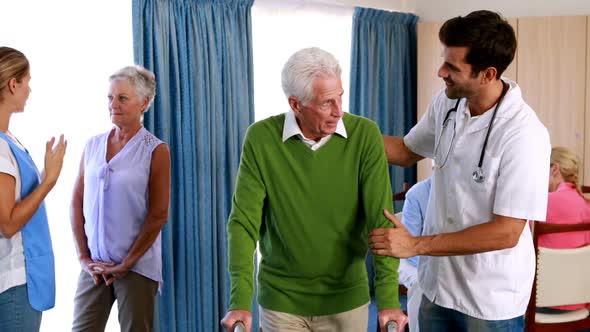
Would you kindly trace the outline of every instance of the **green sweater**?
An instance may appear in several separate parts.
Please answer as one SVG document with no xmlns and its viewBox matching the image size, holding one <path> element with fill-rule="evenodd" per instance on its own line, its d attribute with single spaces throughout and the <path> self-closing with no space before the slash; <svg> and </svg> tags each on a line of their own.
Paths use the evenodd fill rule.
<svg viewBox="0 0 590 332">
<path fill-rule="evenodd" d="M 349 311 L 370 301 L 365 261 L 368 248 L 368 235 L 371 229 L 392 226 L 382 213 L 385 208 L 392 212 L 391 186 L 381 134 L 376 124 L 367 119 L 345 113 L 343 119 L 348 138 L 334 134 L 328 142 L 316 151 L 312 150 L 295 135 L 284 142 L 282 137 L 285 115 L 278 115 L 256 123 L 249 128 L 244 142 L 231 213 L 227 224 L 231 286 L 229 310 L 239 309 L 250 310 L 253 291 L 253 254 L 258 240 L 262 257 L 259 267 L 258 282 L 258 303 L 266 309 L 301 315 L 326 315 Z M 378 310 L 399 308 L 397 275 L 398 259 L 376 255 L 374 260 L 376 275 L 374 281 Z"/>
</svg>

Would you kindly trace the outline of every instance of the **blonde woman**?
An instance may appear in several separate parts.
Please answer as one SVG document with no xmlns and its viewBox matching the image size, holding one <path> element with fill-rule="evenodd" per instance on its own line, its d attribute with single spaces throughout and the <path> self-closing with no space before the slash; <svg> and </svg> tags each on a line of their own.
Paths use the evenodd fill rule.
<svg viewBox="0 0 590 332">
<path fill-rule="evenodd" d="M 41 176 L 27 151 L 9 129 L 9 124 L 12 114 L 23 112 L 30 92 L 29 83 L 31 79 L 29 62 L 22 52 L 8 47 L 0 47 L 0 331 L 39 331 L 43 311 L 52 308 L 55 302 L 55 284 L 54 259 L 46 212 L 43 201 L 56 183 L 61 171 L 66 147 L 66 143 L 62 134 L 54 149 L 55 138 L 51 138 L 46 144 L 45 168 Z"/>
<path fill-rule="evenodd" d="M 590 201 L 581 194 L 578 175 L 581 167 L 578 159 L 575 154 L 563 147 L 554 147 L 551 152 L 550 164 L 549 187 L 548 204 L 546 222 L 557 224 L 566 224 L 590 222 Z M 561 234 L 550 234 L 541 236 L 539 240 L 539 246 L 551 248 L 575 248 L 584 246 L 590 244 L 590 232 L 570 232 Z M 556 309 L 569 310 L 573 310 L 584 308 L 584 304 L 570 305 L 555 307 Z"/>
</svg>

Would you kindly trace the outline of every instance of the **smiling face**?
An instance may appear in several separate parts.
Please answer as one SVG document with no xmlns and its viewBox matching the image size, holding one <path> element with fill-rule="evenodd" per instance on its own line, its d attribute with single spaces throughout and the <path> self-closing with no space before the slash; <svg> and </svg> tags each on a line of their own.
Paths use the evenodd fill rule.
<svg viewBox="0 0 590 332">
<path fill-rule="evenodd" d="M 449 99 L 468 98 L 477 94 L 480 88 L 481 77 L 484 72 L 480 72 L 473 76 L 472 66 L 466 62 L 466 56 L 468 52 L 468 47 L 450 47 L 444 46 L 443 53 L 444 61 L 438 71 L 438 76 L 444 80 L 446 86 L 445 93 Z"/>
<path fill-rule="evenodd" d="M 302 132 L 305 137 L 316 141 L 335 132 L 339 121 L 343 115 L 342 106 L 342 99 L 343 91 L 340 77 L 323 75 L 316 78 L 312 84 L 311 92 L 312 96 L 311 100 L 305 104 L 301 103 L 296 97 L 290 97 L 289 102 L 295 114 L 297 121 Z"/>
<path fill-rule="evenodd" d="M 141 125 L 141 116 L 149 104 L 149 97 L 145 97 L 144 99 L 140 99 L 133 84 L 127 80 L 115 80 L 110 83 L 108 96 L 109 104 L 109 109 L 112 123 L 120 127 Z"/>
</svg>

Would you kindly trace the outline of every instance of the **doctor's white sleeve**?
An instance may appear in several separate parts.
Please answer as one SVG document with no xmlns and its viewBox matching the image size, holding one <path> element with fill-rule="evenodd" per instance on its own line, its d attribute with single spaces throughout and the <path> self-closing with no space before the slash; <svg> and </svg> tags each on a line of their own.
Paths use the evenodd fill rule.
<svg viewBox="0 0 590 332">
<path fill-rule="evenodd" d="M 429 106 L 426 112 L 419 121 L 403 139 L 406 146 L 413 152 L 421 156 L 429 158 L 433 158 L 434 153 L 436 125 L 435 110 L 435 105 L 438 104 L 435 97 Z"/>
</svg>

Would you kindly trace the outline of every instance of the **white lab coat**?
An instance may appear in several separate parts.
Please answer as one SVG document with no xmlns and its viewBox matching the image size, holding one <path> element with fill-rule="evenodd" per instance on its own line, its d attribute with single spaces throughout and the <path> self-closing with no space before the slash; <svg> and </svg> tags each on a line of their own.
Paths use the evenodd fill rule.
<svg viewBox="0 0 590 332">
<path fill-rule="evenodd" d="M 550 151 L 551 147 L 548 132 L 531 108 L 523 101 L 520 88 L 515 82 L 504 79 L 511 86 L 499 108 L 489 137 L 482 166 L 486 177 L 483 183 L 476 183 L 471 177 L 478 164 L 484 140 L 493 112 L 493 108 L 478 117 L 471 117 L 465 99 L 461 100 L 457 111 L 450 114 L 451 121 L 441 136 L 442 122 L 448 110 L 454 107 L 456 100 L 449 100 L 442 90 L 434 97 L 428 110 L 421 120 L 404 138 L 405 144 L 414 152 L 422 156 L 444 161 L 446 151 L 450 151 L 445 166 L 441 168 L 435 167 L 431 194 L 423 234 L 429 235 L 459 231 L 471 226 L 491 221 L 494 214 L 523 219 L 544 220 L 546 215 Z M 442 257 L 422 256 L 419 265 L 419 281 L 426 297 L 438 305 L 456 310 L 476 318 L 488 320 L 500 320 L 509 319 L 523 315 L 529 299 L 534 276 L 535 258 L 530 229 L 525 225 L 517 245 L 513 248 L 471 255 Z M 455 122 L 455 135 L 451 144 L 453 121 Z M 439 137 L 441 141 L 435 157 L 434 152 Z"/>
</svg>

